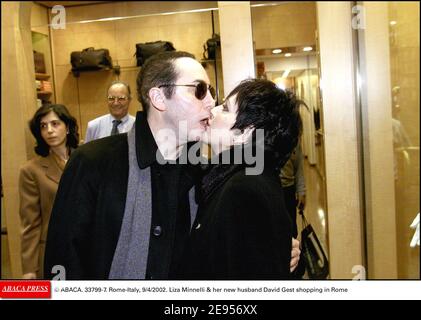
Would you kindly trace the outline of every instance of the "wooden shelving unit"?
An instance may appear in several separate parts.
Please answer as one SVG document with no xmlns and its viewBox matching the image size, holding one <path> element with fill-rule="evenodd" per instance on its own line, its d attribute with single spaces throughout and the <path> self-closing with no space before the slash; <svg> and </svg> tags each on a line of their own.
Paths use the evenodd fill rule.
<svg viewBox="0 0 421 320">
<path fill-rule="evenodd" d="M 35 78 L 38 80 L 48 80 L 50 77 L 50 75 L 45 73 L 35 73 Z"/>
<path fill-rule="evenodd" d="M 51 57 L 51 49 L 48 28 L 44 30 L 39 29 L 31 31 L 32 39 L 32 44 L 33 50 L 39 53 L 42 53 L 44 57 L 44 63 L 45 67 L 42 73 L 36 71 L 42 70 L 39 67 L 35 69 L 35 77 L 34 81 L 47 81 L 51 83 L 51 86 L 45 87 L 37 85 L 36 93 L 37 99 L 41 100 L 42 104 L 49 102 L 55 102 L 54 87 L 52 72 L 53 69 Z M 37 105 L 40 105 L 39 100 Z"/>
<path fill-rule="evenodd" d="M 38 91 L 37 89 L 37 97 L 44 102 L 49 101 L 52 93 L 52 91 Z M 49 79 L 50 77 L 50 75 L 49 74 L 41 73 L 35 73 L 35 78 L 36 80 L 45 81 Z"/>
</svg>

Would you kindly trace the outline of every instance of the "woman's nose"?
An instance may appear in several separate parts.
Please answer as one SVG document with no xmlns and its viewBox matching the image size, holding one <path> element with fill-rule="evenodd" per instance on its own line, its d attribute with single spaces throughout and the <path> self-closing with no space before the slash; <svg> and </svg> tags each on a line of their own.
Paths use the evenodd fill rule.
<svg viewBox="0 0 421 320">
<path fill-rule="evenodd" d="M 216 106 L 211 109 L 212 116 L 213 118 L 222 110 L 222 106 Z"/>
</svg>

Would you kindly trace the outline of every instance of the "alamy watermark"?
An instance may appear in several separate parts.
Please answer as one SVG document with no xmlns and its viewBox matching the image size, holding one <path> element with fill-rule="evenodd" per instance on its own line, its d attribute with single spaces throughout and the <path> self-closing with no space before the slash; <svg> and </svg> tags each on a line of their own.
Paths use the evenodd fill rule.
<svg viewBox="0 0 421 320">
<path fill-rule="evenodd" d="M 55 276 L 51 279 L 54 280 L 66 280 L 66 271 L 64 266 L 60 265 L 54 265 L 51 271 L 51 273 L 55 274 Z"/>
<path fill-rule="evenodd" d="M 60 5 L 54 5 L 52 9 L 52 14 L 56 14 L 52 17 L 51 23 L 51 27 L 56 30 L 59 29 L 66 29 L 66 11 L 64 6 Z"/>
<path fill-rule="evenodd" d="M 352 273 L 355 274 L 356 274 L 353 278 L 352 280 L 356 280 L 357 281 L 362 280 L 366 280 L 366 270 L 364 266 L 360 265 L 354 265 L 352 269 Z"/>
<path fill-rule="evenodd" d="M 360 5 L 357 5 L 352 7 L 352 12 L 353 16 L 351 22 L 352 28 L 356 30 L 361 29 L 365 29 L 366 27 L 365 14 L 365 10 L 364 6 Z"/>
<path fill-rule="evenodd" d="M 245 175 L 258 175 L 262 173 L 264 169 L 265 160 L 264 147 L 264 129 L 256 129 L 254 134 L 250 139 L 244 143 L 236 143 L 235 138 L 236 134 L 240 134 L 240 130 L 233 130 L 233 135 L 227 134 L 227 130 L 211 129 L 209 135 L 209 141 L 212 141 L 212 145 L 226 146 L 227 150 L 230 146 L 234 146 L 233 152 L 224 152 L 221 154 L 216 154 L 209 159 L 206 155 L 208 150 L 208 146 L 200 141 L 198 141 L 189 148 L 188 152 L 182 152 L 176 162 L 180 164 L 190 164 L 194 165 L 203 164 L 246 164 Z M 187 130 L 183 130 L 184 126 L 180 125 L 178 135 L 171 129 L 163 129 L 158 131 L 156 135 L 157 140 L 161 142 L 161 146 L 156 153 L 156 159 L 159 164 L 175 163 L 175 160 L 169 160 L 168 155 L 173 154 L 176 149 L 182 144 L 180 141 L 188 141 L 187 134 Z M 244 147 L 237 147 L 241 145 Z"/>
</svg>

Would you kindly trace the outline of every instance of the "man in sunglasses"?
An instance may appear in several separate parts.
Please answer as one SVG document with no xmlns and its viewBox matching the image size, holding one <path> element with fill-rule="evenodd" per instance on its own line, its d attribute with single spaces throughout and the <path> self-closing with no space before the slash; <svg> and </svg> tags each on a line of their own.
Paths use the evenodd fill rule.
<svg viewBox="0 0 421 320">
<path fill-rule="evenodd" d="M 183 163 L 190 144 L 199 140 L 206 129 L 215 102 L 207 73 L 191 53 L 172 51 L 154 55 L 145 62 L 137 78 L 137 96 L 144 110 L 137 113 L 134 127 L 127 133 L 104 138 L 82 146 L 73 153 L 62 176 L 51 215 L 46 246 L 45 265 L 45 277 L 56 279 L 172 279 L 180 262 L 183 250 L 196 214 L 196 204 L 193 186 L 199 182 L 197 167 Z"/>
<path fill-rule="evenodd" d="M 131 100 L 131 94 L 130 87 L 126 82 L 119 81 L 112 82 L 107 91 L 107 101 L 109 110 L 109 114 L 104 115 L 88 122 L 85 140 L 84 143 L 97 139 L 120 133 L 128 132 L 132 128 L 135 118 L 129 114 L 129 107 Z"/>
<path fill-rule="evenodd" d="M 180 159 L 187 150 L 187 143 L 198 141 L 206 128 L 215 102 L 207 73 L 191 53 L 172 51 L 152 56 L 143 66 L 137 78 L 137 94 L 144 111 L 137 113 L 134 126 L 128 133 L 116 135 L 93 141 L 78 148 L 68 162 L 60 183 L 50 221 L 46 247 L 45 277 L 57 279 L 171 279 L 178 264 L 196 212 L 193 190 L 196 181 L 194 167 L 181 163 Z M 158 159 L 165 159 L 164 164 Z"/>
</svg>

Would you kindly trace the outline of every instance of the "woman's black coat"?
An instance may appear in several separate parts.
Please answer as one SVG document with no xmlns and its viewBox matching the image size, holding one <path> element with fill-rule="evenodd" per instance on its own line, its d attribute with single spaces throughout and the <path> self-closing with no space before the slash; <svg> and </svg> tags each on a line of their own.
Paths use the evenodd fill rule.
<svg viewBox="0 0 421 320">
<path fill-rule="evenodd" d="M 283 193 L 278 174 L 273 167 L 266 167 L 261 175 L 247 175 L 244 166 L 238 165 L 219 165 L 212 169 L 204 181 L 203 201 L 199 207 L 198 215 L 192 229 L 190 241 L 184 256 L 182 269 L 180 270 L 181 278 L 192 279 L 290 279 L 290 271 L 292 224 L 284 203 Z"/>
</svg>

